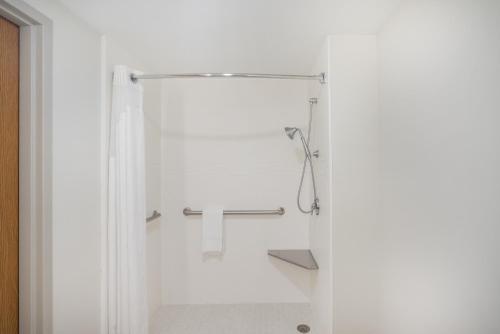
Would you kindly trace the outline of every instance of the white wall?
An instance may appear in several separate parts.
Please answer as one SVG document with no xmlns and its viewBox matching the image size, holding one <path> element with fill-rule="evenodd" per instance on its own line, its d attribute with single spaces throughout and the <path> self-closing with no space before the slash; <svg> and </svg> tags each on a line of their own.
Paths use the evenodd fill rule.
<svg viewBox="0 0 500 334">
<path fill-rule="evenodd" d="M 384 236 L 385 263 L 383 281 L 383 321 L 382 334 L 436 333 L 447 334 L 484 333 L 500 333 L 500 284 L 500 267 L 498 258 L 500 227 L 500 148 L 500 112 L 500 2 L 496 1 L 412 1 L 402 7 L 379 34 L 379 44 L 381 89 L 382 199 L 382 217 Z"/>
<path fill-rule="evenodd" d="M 147 214 L 151 215 L 154 210 L 161 211 L 161 124 L 162 82 L 157 80 L 144 80 L 140 82 L 144 87 L 143 106 L 145 117 L 146 171 L 146 206 Z M 126 48 L 112 38 L 105 37 L 105 59 L 106 63 L 105 76 L 106 102 L 104 126 L 104 131 L 108 138 L 109 122 L 109 115 L 111 107 L 112 72 L 115 65 L 125 65 L 133 69 L 144 72 L 154 72 L 146 62 L 130 48 Z M 161 218 L 147 225 L 147 278 L 149 309 L 151 316 L 160 307 L 161 303 Z M 102 162 L 106 165 L 105 172 L 107 171 L 107 148 Z"/>
<path fill-rule="evenodd" d="M 311 73 L 327 72 L 327 85 L 309 84 L 309 96 L 320 98 L 313 112 L 313 134 L 311 142 L 312 150 L 319 149 L 320 158 L 314 160 L 321 208 L 320 216 L 310 216 L 310 246 L 319 266 L 319 270 L 312 273 L 311 282 L 312 330 L 319 333 L 374 333 L 377 324 L 378 304 L 377 249 L 379 241 L 375 232 L 377 228 L 378 124 L 378 89 L 376 35 L 335 35 L 327 38 Z"/>
<path fill-rule="evenodd" d="M 26 1 L 53 21 L 53 152 L 53 323 L 53 333 L 98 333 L 100 328 L 100 231 L 101 227 L 100 174 L 101 123 L 100 94 L 100 36 L 56 2 L 39 0 Z"/>
<path fill-rule="evenodd" d="M 308 271 L 266 256 L 268 249 L 293 248 L 309 248 L 308 217 L 299 213 L 295 203 L 297 187 L 301 168 L 302 148 L 298 141 L 291 142 L 282 131 L 285 126 L 304 126 L 307 116 L 307 83 L 301 82 L 266 80 L 215 80 L 185 80 L 165 81 L 163 120 L 163 211 L 167 214 L 162 227 L 163 302 L 168 304 L 225 303 L 309 302 L 310 278 Z M 181 211 L 188 206 L 197 211 L 210 204 L 219 204 L 228 209 L 272 209 L 282 206 L 286 208 L 285 216 L 263 217 L 229 216 L 225 218 L 226 251 L 222 260 L 215 259 L 203 260 L 201 252 L 201 216 L 185 217 Z"/>
<path fill-rule="evenodd" d="M 378 171 L 378 91 L 376 35 L 339 35 L 330 37 L 330 66 L 329 77 L 331 93 L 332 158 L 333 170 L 332 174 L 333 196 L 332 202 L 333 220 L 333 235 L 332 239 L 333 255 L 333 332 L 337 334 L 363 333 L 371 334 L 376 332 L 378 317 L 378 295 L 379 291 L 378 268 L 378 253 L 379 244 L 377 219 L 378 189 L 377 183 Z"/>
</svg>

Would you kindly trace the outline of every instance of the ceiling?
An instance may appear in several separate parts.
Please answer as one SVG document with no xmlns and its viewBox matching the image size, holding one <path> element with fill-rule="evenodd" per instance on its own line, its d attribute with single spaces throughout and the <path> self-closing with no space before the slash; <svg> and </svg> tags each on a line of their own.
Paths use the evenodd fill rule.
<svg viewBox="0 0 500 334">
<path fill-rule="evenodd" d="M 96 29 L 130 48 L 156 71 L 173 72 L 251 72 L 308 73 L 326 35 L 334 33 L 375 33 L 402 0 L 129 0 L 59 0 Z"/>
</svg>

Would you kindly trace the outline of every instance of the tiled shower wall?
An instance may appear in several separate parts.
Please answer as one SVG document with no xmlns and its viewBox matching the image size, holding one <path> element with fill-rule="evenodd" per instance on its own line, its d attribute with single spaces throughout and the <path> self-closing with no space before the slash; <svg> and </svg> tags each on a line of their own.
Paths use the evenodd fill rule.
<svg viewBox="0 0 500 334">
<path fill-rule="evenodd" d="M 301 168 L 302 150 L 299 140 L 291 141 L 284 135 L 284 126 L 304 126 L 307 118 L 307 83 L 294 81 L 258 80 L 215 80 L 184 80 L 166 81 L 163 92 L 162 148 L 163 210 L 166 214 L 162 229 L 162 286 L 164 304 L 232 303 L 283 303 L 308 302 L 310 294 L 310 272 L 268 257 L 267 250 L 274 248 L 309 248 L 308 218 L 298 212 L 295 205 L 297 186 Z M 181 213 L 184 207 L 200 210 L 206 205 L 220 205 L 227 209 L 273 209 L 283 206 L 286 210 L 286 215 L 257 217 L 235 216 L 225 218 L 225 255 L 221 258 L 203 258 L 201 251 L 201 216 L 186 217 Z"/>
</svg>

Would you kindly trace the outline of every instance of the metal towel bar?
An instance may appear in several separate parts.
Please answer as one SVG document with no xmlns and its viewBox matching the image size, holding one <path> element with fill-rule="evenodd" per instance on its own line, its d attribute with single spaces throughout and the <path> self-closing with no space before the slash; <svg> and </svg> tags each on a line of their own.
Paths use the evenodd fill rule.
<svg viewBox="0 0 500 334">
<path fill-rule="evenodd" d="M 282 207 L 279 208 L 275 210 L 224 210 L 223 213 L 225 215 L 284 215 L 286 210 Z M 183 209 L 183 214 L 186 216 L 198 215 L 202 215 L 203 211 L 199 210 L 192 210 L 191 208 L 187 207 Z"/>
</svg>

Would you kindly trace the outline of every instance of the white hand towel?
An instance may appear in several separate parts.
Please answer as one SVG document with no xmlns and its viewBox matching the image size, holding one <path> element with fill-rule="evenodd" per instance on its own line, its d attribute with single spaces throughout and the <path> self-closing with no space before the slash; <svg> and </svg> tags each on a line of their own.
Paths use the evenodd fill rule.
<svg viewBox="0 0 500 334">
<path fill-rule="evenodd" d="M 223 208 L 219 207 L 208 207 L 203 209 L 202 217 L 203 221 L 202 252 L 205 254 L 221 254 L 223 250 Z"/>
</svg>

